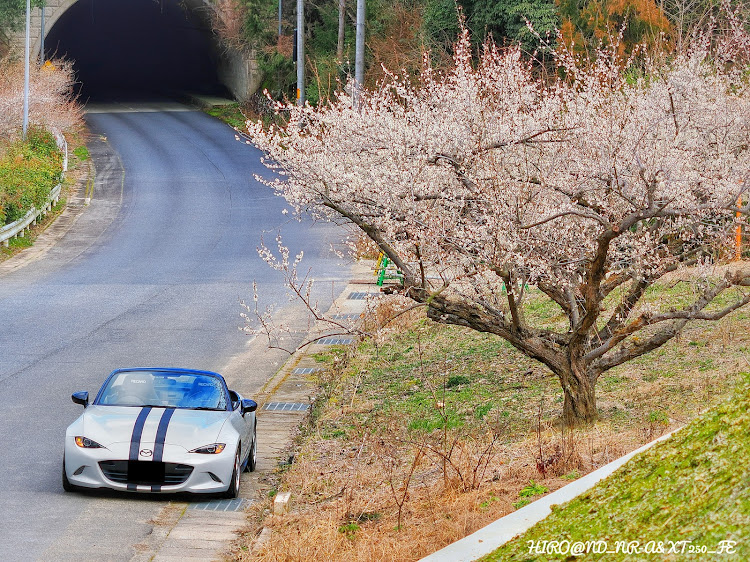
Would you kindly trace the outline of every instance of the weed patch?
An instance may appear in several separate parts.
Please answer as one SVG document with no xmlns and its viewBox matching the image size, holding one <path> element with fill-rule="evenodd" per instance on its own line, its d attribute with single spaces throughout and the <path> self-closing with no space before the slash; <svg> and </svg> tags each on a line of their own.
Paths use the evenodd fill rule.
<svg viewBox="0 0 750 562">
<path fill-rule="evenodd" d="M 208 114 L 222 121 L 232 127 L 242 132 L 246 133 L 246 123 L 247 119 L 238 103 L 230 103 L 232 104 L 219 105 L 210 107 L 204 110 Z"/>
</svg>

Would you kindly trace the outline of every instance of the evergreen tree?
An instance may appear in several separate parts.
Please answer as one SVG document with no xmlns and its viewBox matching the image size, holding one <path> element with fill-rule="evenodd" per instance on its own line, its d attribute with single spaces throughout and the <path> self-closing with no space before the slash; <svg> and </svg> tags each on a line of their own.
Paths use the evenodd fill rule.
<svg viewBox="0 0 750 562">
<path fill-rule="evenodd" d="M 8 44 L 10 34 L 21 29 L 22 27 L 25 15 L 25 0 L 0 0 L 0 43 Z M 44 5 L 44 0 L 31 0 L 32 7 L 40 7 Z"/>
</svg>

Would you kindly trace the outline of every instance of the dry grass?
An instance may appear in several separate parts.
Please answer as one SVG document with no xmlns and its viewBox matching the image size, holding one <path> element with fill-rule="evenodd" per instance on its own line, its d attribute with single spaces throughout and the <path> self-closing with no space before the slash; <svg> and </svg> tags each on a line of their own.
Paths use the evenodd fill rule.
<svg viewBox="0 0 750 562">
<path fill-rule="evenodd" d="M 75 79 L 70 61 L 55 60 L 41 67 L 32 64 L 30 76 L 29 107 L 29 124 L 66 133 L 79 132 L 83 128 L 82 109 L 76 100 L 72 89 Z M 22 61 L 3 59 L 0 63 L 0 138 L 11 140 L 19 136 L 22 128 L 23 112 L 24 67 Z"/>
<path fill-rule="evenodd" d="M 291 466 L 279 476 L 278 489 L 293 492 L 293 512 L 284 516 L 267 515 L 271 500 L 255 505 L 245 537 L 238 542 L 233 557 L 239 560 L 417 560 L 531 501 L 544 490 L 552 491 L 684 423 L 729 394 L 741 372 L 750 368 L 750 313 L 741 311 L 715 324 L 696 324 L 661 350 L 604 375 L 597 386 L 601 421 L 589 429 L 563 432 L 559 423 L 561 404 L 558 382 L 501 341 L 462 329 L 435 325 L 413 310 L 388 323 L 383 322 L 403 305 L 389 300 L 369 320 L 371 327 L 386 325 L 389 333 L 363 345 L 352 355 L 332 352 L 323 358 L 336 367 L 320 380 L 324 392 Z M 253 539 L 264 525 L 274 531 L 268 541 L 253 552 Z"/>
<path fill-rule="evenodd" d="M 444 471 L 440 445 L 420 457 L 412 474 L 416 453 L 422 443 L 413 443 L 395 427 L 382 429 L 377 435 L 366 433 L 359 443 L 337 439 L 314 438 L 298 453 L 294 467 L 284 476 L 283 488 L 293 491 L 296 510 L 291 515 L 267 517 L 263 523 L 275 532 L 261 551 L 250 556 L 238 551 L 238 559 L 271 561 L 313 559 L 338 560 L 417 560 L 439 548 L 463 537 L 514 510 L 513 504 L 519 501 L 519 492 L 533 480 L 540 480 L 550 492 L 568 483 L 572 477 L 615 458 L 639 444 L 637 437 L 600 432 L 570 437 L 566 441 L 580 450 L 550 466 L 547 477 L 542 477 L 536 467 L 540 443 L 534 438 L 521 442 L 497 445 L 492 455 L 485 455 L 494 437 L 485 434 L 473 440 L 451 438 L 453 466 Z M 553 431 L 542 432 L 541 447 L 546 459 L 556 456 L 563 440 Z M 487 461 L 476 486 L 469 485 L 476 465 L 484 466 L 483 459 Z M 400 527 L 398 503 L 403 502 Z"/>
<path fill-rule="evenodd" d="M 422 69 L 425 50 L 422 35 L 413 31 L 421 28 L 423 24 L 423 16 L 422 9 L 413 3 L 405 4 L 394 2 L 391 9 L 391 16 L 384 23 L 385 28 L 382 33 L 375 33 L 368 37 L 368 48 L 372 53 L 373 61 L 366 73 L 365 80 L 367 85 L 376 85 L 384 78 L 384 68 L 396 73 L 405 72 L 416 74 Z"/>
<path fill-rule="evenodd" d="M 219 36 L 224 44 L 240 51 L 245 44 L 242 27 L 246 14 L 247 8 L 241 3 L 236 0 L 218 0 L 212 4 L 212 24 L 214 32 Z"/>
</svg>

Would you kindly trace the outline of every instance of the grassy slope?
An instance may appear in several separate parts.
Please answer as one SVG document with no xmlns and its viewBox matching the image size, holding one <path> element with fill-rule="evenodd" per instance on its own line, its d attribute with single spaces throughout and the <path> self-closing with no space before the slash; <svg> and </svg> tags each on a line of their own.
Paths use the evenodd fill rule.
<svg viewBox="0 0 750 562">
<path fill-rule="evenodd" d="M 559 555 L 545 556 L 529 552 L 529 541 L 557 540 L 582 541 L 606 540 L 610 550 L 615 550 L 616 541 L 639 541 L 644 548 L 648 541 L 688 541 L 677 546 L 679 553 L 638 554 L 637 559 L 665 560 L 706 559 L 706 554 L 689 551 L 707 548 L 709 552 L 720 548 L 721 541 L 736 541 L 734 553 L 717 556 L 723 560 L 750 560 L 750 393 L 750 377 L 746 376 L 745 382 L 734 397 L 705 413 L 667 441 L 659 444 L 632 461 L 587 493 L 555 510 L 552 515 L 523 535 L 499 549 L 484 560 L 560 560 L 568 557 Z M 579 559 L 594 560 L 606 556 L 607 560 L 634 559 L 626 554 L 589 554 Z"/>
<path fill-rule="evenodd" d="M 287 466 L 277 488 L 294 492 L 295 510 L 290 516 L 263 521 L 262 510 L 271 503 L 258 502 L 257 526 L 268 525 L 275 531 L 269 544 L 252 559 L 268 560 L 324 557 L 328 560 L 416 559 L 466 535 L 522 505 L 546 489 L 551 491 L 652 439 L 669 428 L 685 424 L 706 408 L 721 403 L 741 383 L 750 350 L 750 310 L 739 311 L 717 323 L 698 322 L 676 339 L 654 353 L 604 374 L 596 387 L 601 419 L 590 431 L 561 436 L 557 422 L 563 398 L 556 378 L 498 338 L 460 328 L 435 324 L 419 316 L 390 323 L 390 332 L 361 343 L 355 351 L 331 350 L 318 356 L 333 372 L 320 374 L 322 386 L 313 417 L 292 464 Z M 457 437 L 468 455 L 455 459 L 465 472 L 472 453 L 481 449 L 487 432 L 498 431 L 500 436 L 478 487 L 467 492 L 441 477 L 439 458 L 428 454 L 412 480 L 400 528 L 394 497 L 383 475 L 393 470 L 398 490 L 402 490 L 416 445 L 426 438 L 436 446 L 447 424 L 449 438 Z M 559 313 L 548 303 L 532 299 L 526 312 L 529 317 L 552 324 L 560 321 Z M 656 288 L 649 299 L 666 307 L 684 289 L 683 285 Z M 541 475 L 535 466 L 541 452 L 546 460 L 554 458 L 560 445 L 572 456 Z M 541 418 L 542 438 L 535 433 Z"/>
</svg>

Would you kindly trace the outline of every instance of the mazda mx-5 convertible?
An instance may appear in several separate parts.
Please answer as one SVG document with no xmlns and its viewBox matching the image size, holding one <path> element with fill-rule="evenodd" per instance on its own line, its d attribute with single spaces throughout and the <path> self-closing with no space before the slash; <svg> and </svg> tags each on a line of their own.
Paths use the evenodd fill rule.
<svg viewBox="0 0 750 562">
<path fill-rule="evenodd" d="M 124 491 L 168 493 L 183 492 L 220 494 L 226 497 L 238 497 L 241 471 L 254 471 L 256 464 L 256 403 L 228 389 L 222 376 L 214 372 L 169 368 L 133 368 L 115 370 L 106 380 L 93 401 L 89 403 L 88 391 L 72 394 L 73 402 L 83 405 L 84 413 L 66 429 L 62 476 L 63 488 L 67 491 L 83 488 L 105 488 Z"/>
</svg>

